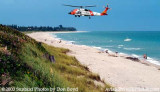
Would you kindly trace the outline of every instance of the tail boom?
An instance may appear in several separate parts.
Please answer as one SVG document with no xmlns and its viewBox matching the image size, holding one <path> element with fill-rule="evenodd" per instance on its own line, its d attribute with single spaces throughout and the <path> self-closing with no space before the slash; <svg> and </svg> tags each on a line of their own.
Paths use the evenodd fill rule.
<svg viewBox="0 0 160 92">
<path fill-rule="evenodd" d="M 110 8 L 109 9 L 108 4 L 106 8 L 105 6 L 105 10 L 101 13 L 101 16 L 108 15 L 107 12 Z"/>
</svg>

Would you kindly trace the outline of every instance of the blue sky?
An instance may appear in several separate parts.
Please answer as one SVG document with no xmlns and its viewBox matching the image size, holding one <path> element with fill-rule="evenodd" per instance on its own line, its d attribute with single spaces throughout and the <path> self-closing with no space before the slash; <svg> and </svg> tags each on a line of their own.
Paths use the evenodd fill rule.
<svg viewBox="0 0 160 92">
<path fill-rule="evenodd" d="M 27 26 L 31 25 L 36 26 L 57 26 L 61 24 L 65 26 L 71 26 L 75 27 L 79 30 L 92 31 L 160 31 L 160 0 L 0 0 L 0 23 L 3 24 L 15 24 L 23 26 L 23 25 Z M 105 7 L 107 3 L 113 9 L 109 11 L 108 12 L 109 16 L 96 17 L 92 17 L 89 21 L 88 17 L 75 18 L 74 16 L 70 15 L 68 15 L 68 11 L 69 12 L 75 8 L 71 7 L 62 6 L 62 4 L 81 5 L 94 5 L 98 6 L 94 8 L 89 8 L 93 11 L 102 12 L 104 9 L 104 5 Z"/>
</svg>

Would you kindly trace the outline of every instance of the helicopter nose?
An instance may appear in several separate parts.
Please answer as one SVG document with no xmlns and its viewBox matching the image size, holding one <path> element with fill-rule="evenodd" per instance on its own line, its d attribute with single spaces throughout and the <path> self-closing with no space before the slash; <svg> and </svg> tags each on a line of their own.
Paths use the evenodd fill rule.
<svg viewBox="0 0 160 92">
<path fill-rule="evenodd" d="M 70 12 L 67 14 L 71 14 L 71 12 Z"/>
</svg>

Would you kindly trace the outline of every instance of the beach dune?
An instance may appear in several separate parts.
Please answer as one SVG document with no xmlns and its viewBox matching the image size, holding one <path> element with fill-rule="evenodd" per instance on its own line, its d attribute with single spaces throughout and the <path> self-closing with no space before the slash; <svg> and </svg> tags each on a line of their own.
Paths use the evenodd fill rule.
<svg viewBox="0 0 160 92">
<path fill-rule="evenodd" d="M 33 32 L 35 33 L 26 34 L 29 36 L 37 40 L 38 41 L 43 42 L 49 45 L 55 46 L 56 47 L 60 47 L 69 49 L 70 51 L 68 54 L 76 57 L 80 63 L 88 67 L 90 71 L 96 73 L 100 75 L 101 79 L 110 84 L 114 87 L 117 88 L 121 87 L 122 88 L 140 88 L 144 89 L 151 88 L 159 88 L 160 90 L 160 73 L 159 66 L 156 66 L 149 63 L 143 62 L 145 61 L 137 62 L 124 58 L 127 56 L 120 55 L 117 57 L 110 56 L 107 54 L 99 51 L 98 49 L 86 46 L 77 45 L 69 44 L 68 45 L 66 41 L 63 41 L 59 43 L 59 39 L 55 38 L 50 34 L 53 32 Z"/>
</svg>

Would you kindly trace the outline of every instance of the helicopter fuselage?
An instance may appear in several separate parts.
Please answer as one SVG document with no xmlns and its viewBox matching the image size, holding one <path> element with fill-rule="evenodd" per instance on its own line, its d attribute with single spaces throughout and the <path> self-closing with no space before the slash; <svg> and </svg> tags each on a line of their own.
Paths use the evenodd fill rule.
<svg viewBox="0 0 160 92">
<path fill-rule="evenodd" d="M 89 20 L 90 18 L 90 16 L 101 16 L 108 15 L 107 12 L 110 8 L 109 9 L 108 4 L 106 8 L 105 6 L 105 10 L 101 13 L 92 11 L 88 9 L 82 8 L 85 7 L 96 7 L 94 6 L 76 6 L 70 5 L 66 5 L 64 6 L 77 7 L 81 7 L 79 9 L 75 9 L 68 13 L 68 14 L 73 15 L 76 17 L 85 16 L 89 16 Z"/>
<path fill-rule="evenodd" d="M 91 10 L 81 8 L 79 9 L 75 9 L 68 13 L 72 15 L 79 16 L 79 17 L 82 16 L 102 16 L 102 14 L 100 13 L 91 11 Z M 106 15 L 107 15 L 107 14 L 106 13 Z"/>
</svg>

